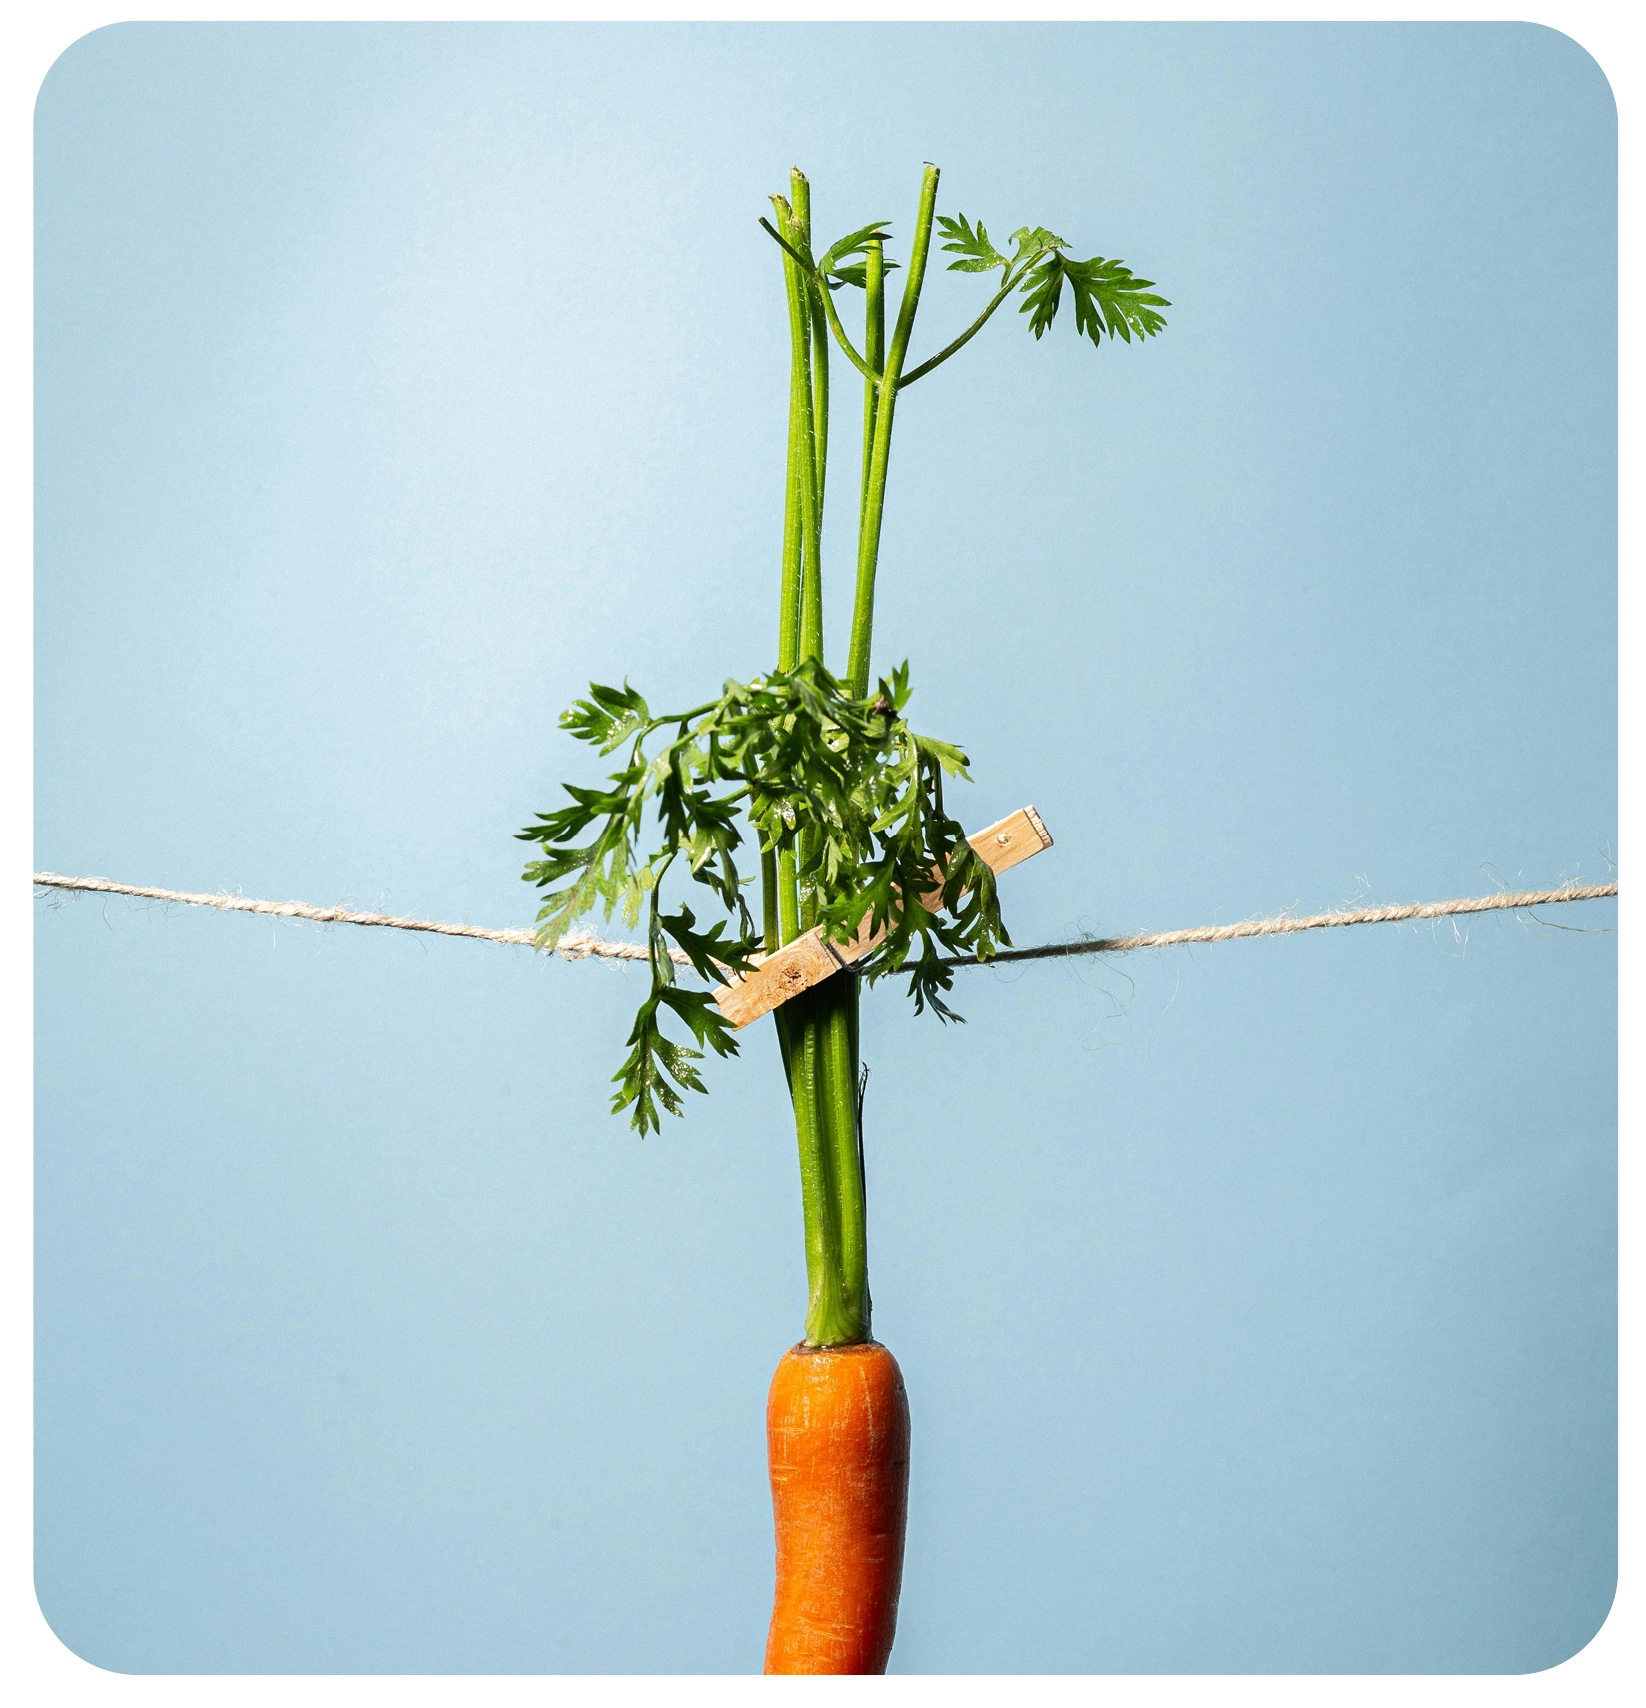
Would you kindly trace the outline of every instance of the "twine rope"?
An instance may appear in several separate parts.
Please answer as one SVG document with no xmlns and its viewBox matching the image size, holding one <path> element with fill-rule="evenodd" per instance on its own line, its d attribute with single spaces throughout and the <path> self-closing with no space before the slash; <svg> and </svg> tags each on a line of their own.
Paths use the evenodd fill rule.
<svg viewBox="0 0 1646 1708">
<path fill-rule="evenodd" d="M 1070 943 L 998 951 L 989 963 L 1036 960 L 1073 955 L 1120 952 L 1197 943 L 1216 943 L 1240 938 L 1286 934 L 1322 928 L 1395 922 L 1506 910 L 1519 911 L 1538 906 L 1617 896 L 1617 884 L 1581 886 L 1570 884 L 1559 889 L 1505 893 L 1429 903 L 1380 906 L 1300 917 L 1285 915 L 1224 925 L 1106 939 L 1086 939 Z M 972 964 L 957 957 L 945 963 L 953 965 Z"/>
<path fill-rule="evenodd" d="M 499 929 L 358 911 L 340 907 L 320 907 L 297 901 L 277 903 L 224 892 L 215 894 L 173 891 L 125 884 L 98 877 L 71 877 L 50 873 L 35 873 L 32 880 L 36 888 L 106 893 L 277 917 L 416 931 L 535 947 L 535 933 L 525 929 Z M 603 942 L 587 932 L 572 932 L 563 937 L 556 951 L 567 961 L 596 957 L 640 961 L 648 959 L 646 946 L 627 942 Z M 690 966 L 690 960 L 680 950 L 669 951 L 676 964 Z"/>
<path fill-rule="evenodd" d="M 999 951 L 988 964 L 1120 952 L 1286 934 L 1316 929 L 1428 919 L 1497 911 L 1521 911 L 1541 906 L 1618 896 L 1618 885 L 1567 885 L 1557 889 L 1502 893 L 1430 903 L 1370 907 L 1299 917 L 1285 915 L 1233 924 L 1113 938 L 1088 938 L 1066 943 Z M 527 929 L 495 929 L 287 901 L 278 903 L 226 893 L 212 894 L 182 892 L 125 884 L 98 877 L 71 877 L 48 872 L 33 874 L 33 885 L 42 890 L 87 891 L 277 917 L 425 932 L 534 948 L 535 934 Z M 590 958 L 645 962 L 648 950 L 640 943 L 603 941 L 586 931 L 564 935 L 554 951 L 568 962 Z M 676 965 L 690 966 L 690 959 L 679 949 L 668 950 Z M 979 965 L 973 958 L 954 957 L 946 965 Z"/>
</svg>

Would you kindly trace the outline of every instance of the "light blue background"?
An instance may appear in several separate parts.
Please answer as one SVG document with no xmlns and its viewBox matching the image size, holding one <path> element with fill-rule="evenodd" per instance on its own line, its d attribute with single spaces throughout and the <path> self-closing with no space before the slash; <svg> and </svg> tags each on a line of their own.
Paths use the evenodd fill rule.
<svg viewBox="0 0 1646 1708">
<path fill-rule="evenodd" d="M 52 69 L 39 103 L 38 865 L 501 925 L 530 920 L 514 829 L 592 767 L 554 720 L 591 675 L 686 700 L 773 661 L 786 353 L 777 256 L 755 222 L 795 160 L 812 174 L 821 231 L 911 215 L 923 157 L 943 165 L 942 210 L 1051 227 L 1156 279 L 1175 305 L 1157 343 L 1094 353 L 1062 318 L 1039 346 L 1009 314 L 901 406 L 877 627 L 880 666 L 913 659 L 918 722 L 969 748 L 968 823 L 1035 802 L 1058 842 L 1004 889 L 1018 942 L 1607 876 L 1615 823 L 1614 108 L 1602 73 L 1569 39 L 1537 27 L 118 27 L 82 39 Z M 1615 940 L 1602 902 L 1530 926 L 1506 916 L 961 976 L 966 1029 L 945 1031 L 878 991 L 865 1028 L 875 1325 L 906 1371 L 915 1429 L 908 1566 L 894 1671 L 1525 1671 L 1568 1657 L 1606 1617 L 1615 1564 Z M 642 974 L 486 946 L 83 899 L 38 914 L 38 1593 L 62 1640 L 100 1666 L 133 1671 L 740 1671 L 758 1666 L 772 1581 L 763 1392 L 804 1305 L 794 1149 L 768 1025 L 663 1137 L 639 1143 L 604 1108 Z M 963 325 L 986 286 L 940 273 L 927 290 L 917 357 Z M 855 387 L 836 438 L 837 493 L 853 486 Z M 848 517 L 830 531 L 837 635 Z"/>
</svg>

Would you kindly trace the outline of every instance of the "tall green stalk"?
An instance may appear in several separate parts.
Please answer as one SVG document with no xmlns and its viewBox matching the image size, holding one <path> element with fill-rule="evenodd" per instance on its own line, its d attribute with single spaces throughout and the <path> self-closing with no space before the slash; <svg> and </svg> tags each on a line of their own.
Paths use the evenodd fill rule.
<svg viewBox="0 0 1646 1708">
<path fill-rule="evenodd" d="M 822 658 L 821 497 L 824 456 L 814 382 L 814 370 L 827 371 L 827 346 L 813 340 L 813 290 L 798 261 L 784 258 L 791 332 L 791 451 L 797 471 L 802 549 L 798 659 Z M 782 232 L 809 263 L 809 183 L 797 170 L 792 173 L 793 204 L 774 196 Z M 824 378 L 821 402 L 826 417 L 827 383 Z M 822 436 L 826 436 L 826 418 L 820 423 Z"/>
<path fill-rule="evenodd" d="M 855 977 L 841 975 L 791 1001 L 775 1015 L 794 1111 L 800 1168 L 808 1284 L 806 1341 L 816 1345 L 855 1344 L 869 1334 L 865 1224 L 855 1088 Z M 824 310 L 812 278 L 809 183 L 798 170 L 791 174 L 791 198 L 773 197 L 779 232 L 790 249 L 784 259 L 791 338 L 790 399 L 780 641 L 793 634 L 793 658 L 823 660 L 821 545 L 828 434 L 828 335 Z M 795 859 L 784 855 L 776 863 L 778 934 L 786 942 L 814 923 L 815 908 L 798 884 Z"/>
<path fill-rule="evenodd" d="M 1070 260 L 1065 240 L 1042 227 L 1019 229 L 1010 258 L 994 247 L 984 226 L 960 216 L 940 222 L 951 269 L 1002 274 L 997 291 L 969 327 L 931 358 L 904 373 L 933 235 L 939 168 L 926 164 L 903 290 L 889 343 L 886 332 L 883 221 L 864 226 L 814 261 L 809 181 L 795 168 L 788 199 L 772 197 L 778 225 L 766 227 L 783 247 L 791 337 L 790 401 L 780 625 L 780 668 L 823 657 L 821 549 L 829 415 L 829 345 L 831 333 L 865 381 L 856 571 L 845 691 L 861 702 L 869 693 L 875 590 L 897 395 L 967 345 L 1013 292 L 1022 289 L 1037 339 L 1051 322 L 1066 284 L 1074 297 L 1077 330 L 1091 339 L 1149 337 L 1165 325 L 1154 309 L 1169 305 L 1120 262 Z M 795 1111 L 805 1224 L 808 1280 L 807 1343 L 822 1346 L 861 1343 L 870 1333 L 859 1051 L 859 979 L 842 971 L 777 1009 L 774 1016 Z M 799 874 L 810 871 L 825 830 L 816 824 L 802 833 L 799 858 L 786 853 L 762 866 L 767 946 L 790 941 L 817 920 L 815 900 Z M 864 287 L 864 352 L 859 356 L 842 326 L 831 292 L 849 282 Z M 860 252 L 861 270 L 845 265 Z"/>
<path fill-rule="evenodd" d="M 791 328 L 793 401 L 791 436 L 798 474 L 802 533 L 799 658 L 824 661 L 821 542 L 827 443 L 828 385 L 828 350 L 826 330 L 810 279 L 813 266 L 811 252 L 810 185 L 803 172 L 791 169 L 791 199 L 785 235 L 801 259 L 788 261 L 786 272 Z M 816 924 L 816 905 L 804 886 L 799 887 L 797 917 L 801 931 Z M 803 867 L 812 851 L 803 837 L 798 854 Z"/>
<path fill-rule="evenodd" d="M 865 254 L 865 328 L 864 357 L 870 371 L 879 374 L 884 358 L 885 327 L 884 310 L 884 249 L 882 240 L 875 238 L 867 242 Z M 879 389 L 876 380 L 865 380 L 859 524 L 860 538 L 868 498 L 875 434 Z"/>
<path fill-rule="evenodd" d="M 803 331 L 797 318 L 796 305 L 801 287 L 797 263 L 785 254 L 784 269 L 790 307 L 791 362 L 779 624 L 778 668 L 791 671 L 801 656 L 804 546 L 807 531 L 804 491 L 809 483 L 801 464 L 811 462 L 809 444 L 803 444 L 798 425 L 804 411 L 808 392 Z M 791 941 L 800 931 L 799 899 L 795 853 L 787 848 L 777 856 L 775 882 L 780 943 Z M 780 231 L 791 224 L 789 204 L 780 196 L 773 196 Z"/>
<path fill-rule="evenodd" d="M 799 1150 L 808 1280 L 807 1344 L 823 1346 L 858 1344 L 870 1338 L 864 1162 L 860 1127 L 859 980 L 843 971 L 780 1008 L 775 1016 L 794 1109 Z M 793 626 L 795 656 L 823 661 L 821 543 L 828 433 L 828 303 L 812 257 L 809 183 L 797 169 L 791 176 L 791 200 L 773 197 L 782 239 L 791 335 L 790 417 L 780 632 L 786 637 Z M 864 435 L 856 588 L 847 681 L 854 694 L 867 695 L 873 597 L 897 387 L 917 311 L 934 216 L 938 171 L 926 166 L 911 260 L 889 350 L 886 343 L 883 243 L 877 236 L 865 244 L 865 368 Z M 814 921 L 804 893 L 790 903 L 796 873 L 778 864 L 780 932 L 785 942 Z"/>
<path fill-rule="evenodd" d="M 862 513 L 847 681 L 853 693 L 867 695 L 872 637 L 874 592 L 897 391 L 918 306 L 930 244 L 940 169 L 928 163 L 925 167 L 916 225 L 902 301 L 882 372 Z"/>
<path fill-rule="evenodd" d="M 843 971 L 779 1008 L 774 1016 L 794 1111 L 800 1168 L 808 1284 L 806 1342 L 818 1346 L 857 1344 L 870 1337 L 859 1043 L 859 980 Z M 790 398 L 780 622 L 780 668 L 811 657 L 823 662 L 821 545 L 827 457 L 829 320 L 841 331 L 812 255 L 810 185 L 795 168 L 788 199 L 772 197 L 784 259 L 791 339 Z M 909 269 L 889 349 L 886 342 L 884 242 L 876 235 L 864 243 L 864 433 L 856 583 L 847 686 L 860 697 L 867 695 L 874 590 L 896 394 L 916 315 L 932 232 L 939 171 L 926 166 Z M 785 854 L 762 867 L 767 938 L 789 942 L 816 919 L 792 855 Z"/>
<path fill-rule="evenodd" d="M 824 509 L 829 418 L 829 339 L 825 313 L 816 288 L 808 285 L 804 296 L 811 375 L 811 436 L 814 467 L 812 529 L 807 542 L 808 560 L 807 597 L 812 616 L 807 632 L 814 638 L 817 659 L 822 660 L 821 532 Z M 814 268 L 811 245 L 810 185 L 797 167 L 791 170 L 791 193 L 796 226 L 796 246 L 809 268 Z"/>
<path fill-rule="evenodd" d="M 840 972 L 816 988 L 813 994 L 819 1038 L 819 1092 L 827 1154 L 826 1162 L 837 1238 L 837 1262 L 840 1278 L 840 1310 L 831 1322 L 820 1318 L 815 1336 L 809 1323 L 807 1336 L 820 1344 L 850 1344 L 870 1338 L 866 1221 L 855 1071 L 855 1039 L 859 981 L 852 972 Z"/>
</svg>

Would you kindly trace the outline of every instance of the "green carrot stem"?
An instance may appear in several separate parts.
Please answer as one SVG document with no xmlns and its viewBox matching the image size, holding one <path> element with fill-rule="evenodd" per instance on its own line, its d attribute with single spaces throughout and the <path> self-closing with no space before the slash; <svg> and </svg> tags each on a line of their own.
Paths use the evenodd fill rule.
<svg viewBox="0 0 1646 1708">
<path fill-rule="evenodd" d="M 865 360 L 852 344 L 841 323 L 834 302 L 834 298 L 825 281 L 817 279 L 818 293 L 827 323 L 834 335 L 835 340 L 854 367 L 872 384 L 878 384 L 878 370 Z"/>
<path fill-rule="evenodd" d="M 791 353 L 788 444 L 786 457 L 778 664 L 780 670 L 792 670 L 799 658 L 803 524 L 800 497 L 799 449 L 796 430 L 800 376 L 798 359 Z M 772 197 L 781 221 L 787 212 L 781 197 Z M 785 259 L 786 282 L 794 271 L 794 262 Z"/>
<path fill-rule="evenodd" d="M 816 583 L 819 618 L 817 658 L 822 659 L 821 624 L 821 532 L 824 507 L 829 398 L 829 354 L 825 314 L 819 298 L 828 296 L 827 289 L 818 282 L 811 244 L 810 182 L 798 168 L 791 168 L 791 190 L 794 225 L 792 250 L 801 263 L 795 268 L 804 303 L 808 334 L 807 355 L 812 377 L 812 442 L 814 462 L 814 532 L 808 543 Z"/>
<path fill-rule="evenodd" d="M 1014 278 L 1008 269 L 1005 281 L 992 299 L 969 327 L 941 351 L 899 379 L 898 390 L 906 388 L 952 356 L 976 335 L 1021 279 L 1021 273 Z"/>
<path fill-rule="evenodd" d="M 867 243 L 865 259 L 865 344 L 867 366 L 877 376 L 884 357 L 885 328 L 884 313 L 884 253 L 882 240 L 875 238 Z M 859 527 L 861 535 L 863 516 L 867 503 L 879 390 L 877 378 L 866 377 L 864 392 L 864 418 Z"/>
<path fill-rule="evenodd" d="M 829 422 L 829 361 L 827 335 L 820 308 L 816 304 L 814 291 L 811 296 L 812 339 L 814 378 L 814 402 L 813 413 L 815 454 L 816 532 L 815 555 L 821 566 L 821 533 L 824 510 L 827 445 Z M 819 572 L 818 589 L 819 614 L 821 605 L 821 576 Z M 821 624 L 819 615 L 819 656 L 821 660 Z"/>
<path fill-rule="evenodd" d="M 778 857 L 774 850 L 763 850 L 761 856 L 761 883 L 763 942 L 764 951 L 769 954 L 781 946 L 783 940 L 779 909 L 780 885 Z M 793 1096 L 793 1086 L 788 1029 L 783 1016 L 778 1015 L 776 1029 L 786 1080 Z"/>
<path fill-rule="evenodd" d="M 806 356 L 808 320 L 801 307 L 801 270 L 785 244 L 784 268 L 791 334 L 789 410 L 780 624 L 779 669 L 791 670 L 806 654 L 806 543 L 811 534 L 815 465 L 812 445 L 810 380 Z M 778 853 L 777 882 L 780 938 L 789 942 L 803 930 L 796 857 L 793 848 Z M 790 204 L 781 196 L 771 197 L 781 231 L 792 240 L 794 225 Z"/>
<path fill-rule="evenodd" d="M 785 256 L 785 274 L 789 297 L 793 391 L 790 432 L 798 472 L 802 538 L 798 658 L 823 660 L 821 546 L 821 504 L 827 423 L 822 420 L 820 443 L 818 404 L 827 411 L 826 342 L 820 350 L 814 338 L 814 305 L 811 294 L 810 207 L 809 182 L 797 168 L 791 171 L 792 204 L 784 231 L 791 253 Z M 804 932 L 816 923 L 816 907 L 808 889 L 802 887 L 797 897 L 797 928 Z M 804 868 L 810 851 L 802 840 L 799 865 Z M 814 392 L 814 370 L 822 373 L 820 390 Z M 779 198 L 773 198 L 781 216 L 785 210 Z"/>
<path fill-rule="evenodd" d="M 917 222 L 902 300 L 883 369 L 860 537 L 847 680 L 855 694 L 866 695 L 868 690 L 875 582 L 897 390 L 915 318 L 929 249 L 939 174 L 938 167 L 925 165 Z"/>
<path fill-rule="evenodd" d="M 820 1056 L 819 1101 L 831 1217 L 831 1267 L 839 1279 L 834 1310 L 807 1322 L 807 1341 L 821 1345 L 856 1344 L 869 1338 L 870 1320 L 867 1285 L 866 1219 L 857 1120 L 857 1091 L 852 1072 L 852 1011 L 857 993 L 857 979 L 843 972 L 812 991 Z"/>
<path fill-rule="evenodd" d="M 819 1051 L 811 991 L 794 997 L 774 1014 L 783 1044 L 797 1134 L 808 1291 L 807 1338 L 812 1339 L 814 1322 L 824 1333 L 832 1332 L 839 1319 L 839 1282 L 826 1141 L 819 1115 Z"/>
<path fill-rule="evenodd" d="M 785 274 L 789 304 L 793 398 L 791 417 L 791 438 L 798 464 L 802 538 L 801 600 L 798 658 L 822 657 L 822 601 L 817 441 L 812 380 L 812 319 L 808 277 L 800 264 L 785 254 Z M 772 198 L 787 237 L 798 253 L 809 257 L 809 183 L 797 169 L 791 173 L 792 208 L 779 197 Z"/>
<path fill-rule="evenodd" d="M 816 569 L 818 617 L 818 658 L 821 663 L 823 652 L 821 624 L 821 537 L 825 504 L 826 470 L 829 423 L 829 340 L 824 312 L 819 298 L 828 296 L 827 288 L 817 280 L 811 247 L 809 184 L 796 168 L 796 209 L 801 218 L 802 251 L 809 263 L 802 277 L 809 322 L 809 345 L 813 383 L 812 427 L 815 476 L 815 531 L 811 546 Z"/>
<path fill-rule="evenodd" d="M 762 850 L 761 859 L 762 938 L 764 951 L 769 954 L 781 945 L 781 928 L 778 904 L 778 877 L 777 856 L 774 850 Z"/>
<path fill-rule="evenodd" d="M 859 1114 L 858 979 L 839 975 L 786 1004 L 774 1015 L 794 1110 L 800 1165 L 808 1283 L 806 1341 L 821 1346 L 859 1344 L 870 1336 L 864 1175 Z M 807 658 L 823 659 L 821 537 L 826 475 L 829 394 L 828 335 L 832 326 L 859 369 L 811 257 L 810 185 L 797 168 L 791 175 L 791 202 L 774 196 L 790 311 L 791 377 L 783 600 L 784 622 L 795 612 L 793 647 L 781 660 L 786 669 Z M 860 495 L 860 544 L 852 639 L 852 680 L 866 693 L 874 575 L 888 463 L 893 399 L 915 316 L 933 222 L 937 172 L 926 168 L 913 255 L 889 355 L 886 351 L 883 248 L 878 239 L 866 246 L 866 342 L 872 371 L 885 365 L 885 380 L 866 374 L 864 459 Z M 762 865 L 766 934 L 787 941 L 814 922 L 815 904 L 795 884 L 810 851 L 803 847 Z"/>
</svg>

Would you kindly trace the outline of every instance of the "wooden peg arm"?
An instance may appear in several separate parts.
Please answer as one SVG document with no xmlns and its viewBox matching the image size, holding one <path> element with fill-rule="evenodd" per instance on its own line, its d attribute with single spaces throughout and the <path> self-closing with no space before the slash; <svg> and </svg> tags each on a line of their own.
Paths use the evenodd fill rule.
<svg viewBox="0 0 1646 1708">
<path fill-rule="evenodd" d="M 822 927 L 816 927 L 767 956 L 761 957 L 750 974 L 714 991 L 716 1004 L 737 1030 L 744 1027 L 798 994 L 867 955 L 885 935 L 884 930 L 870 933 L 866 923 L 855 939 L 845 944 L 828 941 Z M 967 838 L 969 846 L 998 875 L 1052 845 L 1052 840 L 1037 812 L 1031 805 Z M 922 903 L 934 909 L 942 889 L 933 890 Z"/>
</svg>

